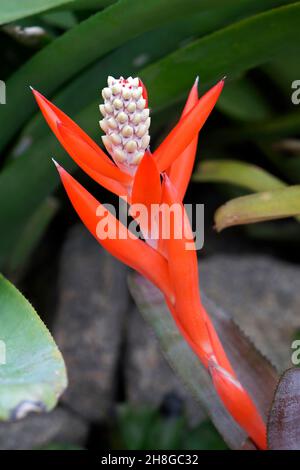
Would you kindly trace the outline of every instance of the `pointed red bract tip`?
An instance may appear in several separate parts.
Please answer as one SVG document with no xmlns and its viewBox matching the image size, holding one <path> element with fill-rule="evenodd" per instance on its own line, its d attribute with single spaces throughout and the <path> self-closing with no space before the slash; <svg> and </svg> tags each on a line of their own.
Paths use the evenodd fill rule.
<svg viewBox="0 0 300 470">
<path fill-rule="evenodd" d="M 37 102 L 47 123 L 61 144 L 75 162 L 92 178 L 107 189 L 113 192 L 119 196 L 124 197 L 127 193 L 126 185 L 131 184 L 131 177 L 120 171 L 111 160 L 93 140 L 70 118 L 63 112 L 40 93 L 36 90 L 33 90 L 34 95 Z"/>
<path fill-rule="evenodd" d="M 132 204 L 144 204 L 150 211 L 151 207 L 151 204 L 159 204 L 161 201 L 161 189 L 160 174 L 158 170 L 154 159 L 151 154 L 147 151 L 144 155 L 137 169 L 134 179 L 132 190 Z"/>
<path fill-rule="evenodd" d="M 224 86 L 224 81 L 221 80 L 200 98 L 195 106 L 182 118 L 165 139 L 154 153 L 160 172 L 165 171 L 186 148 L 197 135 L 205 123 L 216 103 Z"/>
<path fill-rule="evenodd" d="M 57 161 L 53 158 L 52 157 L 52 161 L 59 172 L 59 168 L 61 168 Z"/>
<path fill-rule="evenodd" d="M 168 171 L 168 175 L 172 183 L 175 187 L 178 193 L 178 198 L 182 201 L 186 192 L 191 176 L 195 160 L 197 148 L 198 141 L 198 137 L 197 135 L 188 146 L 175 160 L 171 165 Z M 197 104 L 198 100 L 198 87 L 199 77 L 197 77 L 191 89 L 189 94 L 180 119 L 183 119 L 193 107 Z"/>
</svg>

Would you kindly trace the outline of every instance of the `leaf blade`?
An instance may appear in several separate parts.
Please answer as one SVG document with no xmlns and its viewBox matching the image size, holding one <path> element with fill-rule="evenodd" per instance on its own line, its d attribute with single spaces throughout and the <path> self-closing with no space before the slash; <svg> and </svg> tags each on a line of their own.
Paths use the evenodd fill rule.
<svg viewBox="0 0 300 470">
<path fill-rule="evenodd" d="M 296 216 L 300 214 L 300 185 L 296 185 L 285 188 L 272 191 L 253 194 L 233 199 L 222 206 L 215 212 L 215 228 L 219 231 L 232 226 L 266 221 L 280 218 L 284 218 Z"/>
<path fill-rule="evenodd" d="M 65 366 L 61 355 L 51 335 L 31 305 L 13 285 L 2 276 L 0 276 L 0 293 L 1 313 L 0 317 L 1 329 L 1 340 L 5 346 L 6 360 L 0 367 L 0 420 L 13 420 L 22 418 L 29 412 L 34 411 L 38 412 L 49 411 L 56 405 L 58 398 L 66 387 L 67 382 Z"/>
<path fill-rule="evenodd" d="M 193 180 L 197 182 L 219 182 L 237 185 L 255 192 L 279 189 L 285 187 L 285 183 L 263 169 L 255 165 L 237 160 L 224 159 L 220 160 L 212 160 L 201 162 L 193 176 Z"/>
</svg>

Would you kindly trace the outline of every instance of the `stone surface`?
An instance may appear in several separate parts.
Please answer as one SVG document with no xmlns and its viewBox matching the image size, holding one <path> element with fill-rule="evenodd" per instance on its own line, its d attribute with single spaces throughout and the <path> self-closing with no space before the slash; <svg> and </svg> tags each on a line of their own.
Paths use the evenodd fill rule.
<svg viewBox="0 0 300 470">
<path fill-rule="evenodd" d="M 63 401 L 74 410 L 91 421 L 98 421 L 106 418 L 109 413 L 115 398 L 115 378 L 121 340 L 125 312 L 128 308 L 129 297 L 126 278 L 128 269 L 100 247 L 83 226 L 77 225 L 72 228 L 64 245 L 60 266 L 58 310 L 54 328 L 54 335 L 65 359 L 69 378 L 69 386 L 63 397 Z"/>
<path fill-rule="evenodd" d="M 124 370 L 125 378 L 125 388 L 126 396 L 130 403 L 137 406 L 147 405 L 158 407 L 166 401 L 170 412 L 172 413 L 172 402 L 176 408 L 176 397 L 182 404 L 187 417 L 191 425 L 195 425 L 201 421 L 205 416 L 199 404 L 197 403 L 177 377 L 165 359 L 161 351 L 157 340 L 150 326 L 148 326 L 139 311 L 135 308 L 130 311 L 128 319 L 126 349 Z"/>
<path fill-rule="evenodd" d="M 32 414 L 20 421 L 9 423 L 0 422 L 0 450 L 27 450 L 40 447 L 50 443 L 72 444 L 84 447 L 88 432 L 88 427 L 84 420 L 73 414 L 69 411 L 59 407 L 49 413 L 41 414 Z"/>
<path fill-rule="evenodd" d="M 299 267 L 265 255 L 226 255 L 218 254 L 209 258 L 200 260 L 199 264 L 200 274 L 200 284 L 205 294 L 232 316 L 248 337 L 250 337 L 263 354 L 267 356 L 280 371 L 291 366 L 291 345 L 296 332 L 300 330 L 300 271 Z"/>
</svg>

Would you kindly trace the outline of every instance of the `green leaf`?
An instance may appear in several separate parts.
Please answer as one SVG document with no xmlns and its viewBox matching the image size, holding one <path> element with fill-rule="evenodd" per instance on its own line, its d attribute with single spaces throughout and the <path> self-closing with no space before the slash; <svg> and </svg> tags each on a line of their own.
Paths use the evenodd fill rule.
<svg viewBox="0 0 300 470">
<path fill-rule="evenodd" d="M 83 9 L 84 10 L 89 10 L 105 8 L 118 0 L 73 0 L 73 2 L 71 6 L 72 10 L 79 10 Z"/>
<path fill-rule="evenodd" d="M 8 23 L 13 21 L 39 13 L 63 5 L 72 4 L 73 0 L 14 0 L 11 0 L 1 3 L 0 20 L 0 24 Z"/>
<path fill-rule="evenodd" d="M 41 412 L 51 410 L 56 404 L 59 397 L 65 388 L 67 383 L 65 366 L 61 355 L 51 335 L 33 308 L 23 296 L 11 283 L 1 276 L 0 281 L 0 337 L 3 355 L 0 367 L 0 420 L 7 420 L 19 419 L 31 412 Z"/>
<path fill-rule="evenodd" d="M 183 4 L 182 0 L 148 0 L 144 2 L 137 0 L 119 0 L 118 2 L 89 18 L 67 32 L 39 52 L 21 68 L 15 74 L 7 83 L 7 104 L 4 111 L 0 115 L 0 125 L 1 129 L 0 144 L 1 148 L 5 145 L 18 127 L 28 118 L 35 108 L 28 86 L 31 85 L 47 94 L 51 94 L 61 85 L 81 70 L 114 49 L 140 34 L 163 25 L 184 15 L 191 8 L 197 8 L 199 2 L 195 0 L 186 0 Z"/>
<path fill-rule="evenodd" d="M 278 189 L 285 187 L 285 183 L 258 166 L 244 162 L 235 160 L 229 160 L 224 159 L 220 160 L 212 160 L 201 162 L 193 176 L 193 180 L 199 182 L 219 182 L 233 184 L 250 190 L 256 192 Z"/>
<path fill-rule="evenodd" d="M 295 185 L 283 189 L 279 189 L 272 191 L 258 193 L 237 198 L 230 201 L 225 204 L 218 209 L 215 214 L 215 225 L 217 230 L 220 231 L 231 226 L 245 224 L 260 222 L 270 220 L 295 216 L 300 214 L 300 185 Z"/>
<path fill-rule="evenodd" d="M 243 72 L 267 62 L 279 56 L 284 56 L 288 51 L 297 50 L 298 44 L 300 13 L 300 2 L 278 8 L 248 18 L 202 38 L 168 56 L 157 63 L 149 66 L 140 76 L 149 86 L 151 94 L 154 98 L 153 106 L 161 107 L 177 99 L 188 87 L 192 78 L 198 75 L 206 86 L 225 75 L 234 78 L 238 76 Z M 171 79 L 176 76 L 176 80 Z"/>
<path fill-rule="evenodd" d="M 57 9 L 89 9 L 102 8 L 112 3 L 116 0 L 20 0 L 10 0 L 1 3 L 0 20 L 0 25 L 11 22 L 50 10 Z"/>
<path fill-rule="evenodd" d="M 118 2 L 89 18 L 70 30 L 39 52 L 21 68 L 15 74 L 7 83 L 8 97 L 5 109 L 0 108 L 0 151 L 35 109 L 30 93 L 25 90 L 30 85 L 50 95 L 73 76 L 115 48 L 145 32 L 165 25 L 183 16 L 189 11 L 195 13 L 208 10 L 223 4 L 220 0 L 203 1 L 193 0 L 148 0 L 144 2 L 137 0 L 119 0 Z M 161 105 L 178 98 L 178 94 L 186 90 L 196 75 L 201 74 L 201 79 L 206 83 L 216 79 L 223 71 L 239 72 L 265 61 L 273 54 L 285 50 L 287 42 L 291 44 L 297 36 L 298 26 L 297 19 L 298 11 L 296 6 L 271 11 L 270 16 L 259 15 L 235 26 L 212 35 L 201 42 L 197 42 L 190 48 L 183 48 L 163 62 L 146 71 L 143 76 L 149 84 L 154 106 Z M 253 0 L 244 0 L 242 7 L 247 11 L 255 11 L 291 2 L 285 0 L 266 0 L 258 2 Z M 237 5 L 241 2 L 231 0 L 230 5 Z"/>
</svg>

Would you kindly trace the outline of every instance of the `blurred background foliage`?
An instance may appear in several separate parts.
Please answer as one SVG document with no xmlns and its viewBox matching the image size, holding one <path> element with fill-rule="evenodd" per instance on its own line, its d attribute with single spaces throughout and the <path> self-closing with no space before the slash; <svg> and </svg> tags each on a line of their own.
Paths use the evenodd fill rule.
<svg viewBox="0 0 300 470">
<path fill-rule="evenodd" d="M 216 108 L 200 136 L 198 157 L 191 186 L 187 195 L 187 202 L 205 203 L 203 187 L 220 194 L 220 206 L 215 214 L 215 224 L 218 231 L 236 224 L 245 224 L 244 235 L 262 243 L 288 243 L 298 246 L 300 231 L 300 106 L 292 103 L 293 82 L 300 79 L 299 42 L 300 20 L 300 2 L 280 0 L 135 0 L 12 0 L 0 3 L 0 35 L 2 55 L 0 78 L 6 84 L 6 104 L 0 105 L 0 268 L 8 277 L 21 283 L 33 269 L 41 270 L 51 254 L 56 255 L 66 229 L 75 219 L 59 186 L 59 180 L 50 158 L 54 157 L 70 171 L 77 171 L 74 164 L 57 142 L 38 110 L 30 90 L 30 85 L 39 90 L 74 119 L 100 144 L 99 113 L 100 94 L 108 75 L 140 76 L 148 88 L 152 118 L 151 132 L 153 148 L 163 138 L 179 117 L 184 100 L 197 75 L 200 79 L 201 94 L 222 77 L 227 76 L 226 85 Z M 118 414 L 116 431 L 112 440 L 127 448 L 151 448 L 154 442 L 161 442 L 162 448 L 223 448 L 223 444 L 210 424 L 204 423 L 187 436 L 185 422 L 181 416 L 167 417 L 160 410 L 152 409 L 133 410 L 125 405 Z M 106 203 L 111 197 L 78 172 L 79 179 Z M 287 221 L 269 222 L 288 217 Z M 259 221 L 264 224 L 247 225 Z"/>
</svg>

